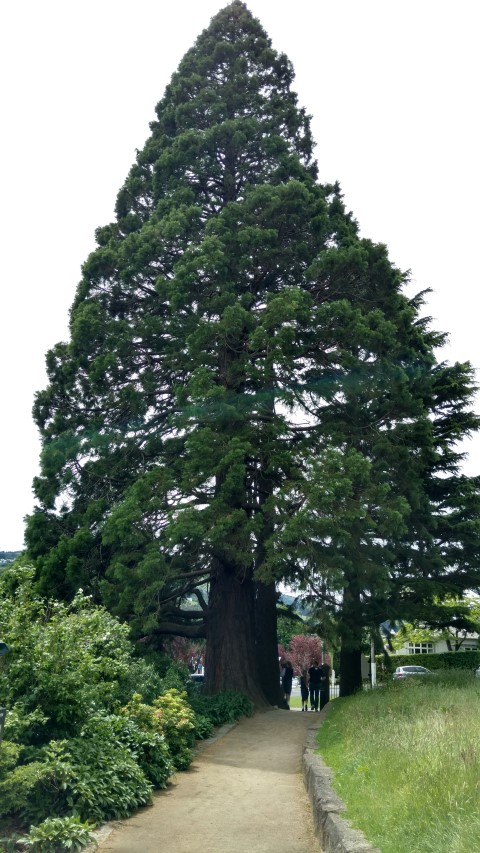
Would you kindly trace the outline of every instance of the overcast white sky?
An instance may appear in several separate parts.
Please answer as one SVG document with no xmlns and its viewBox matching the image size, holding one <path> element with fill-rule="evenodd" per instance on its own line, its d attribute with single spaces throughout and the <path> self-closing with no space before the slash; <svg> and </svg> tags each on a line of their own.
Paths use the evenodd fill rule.
<svg viewBox="0 0 480 853">
<path fill-rule="evenodd" d="M 68 315 L 83 262 L 94 247 L 94 229 L 112 220 L 116 194 L 148 134 L 155 107 L 185 51 L 224 4 L 219 0 L 179 0 L 175 3 L 147 0 L 18 0 L 3 4 L 0 14 L 0 71 L 2 83 L 0 158 L 1 180 L 1 287 L 0 550 L 18 550 L 23 546 L 23 517 L 33 509 L 31 482 L 38 469 L 39 439 L 30 414 L 35 391 L 45 386 L 45 351 L 67 337 Z M 340 180 L 347 204 L 360 223 L 362 235 L 387 244 L 394 264 L 411 270 L 415 289 L 434 288 L 427 308 L 438 329 L 450 332 L 450 344 L 441 357 L 480 364 L 478 309 L 479 267 L 477 241 L 480 194 L 478 88 L 480 78 L 479 13 L 477 0 L 329 0 L 249 0 L 248 7 L 261 21 L 278 50 L 286 52 L 295 67 L 299 101 L 312 116 L 321 181 Z M 469 441 L 468 473 L 480 473 L 480 436 Z"/>
</svg>

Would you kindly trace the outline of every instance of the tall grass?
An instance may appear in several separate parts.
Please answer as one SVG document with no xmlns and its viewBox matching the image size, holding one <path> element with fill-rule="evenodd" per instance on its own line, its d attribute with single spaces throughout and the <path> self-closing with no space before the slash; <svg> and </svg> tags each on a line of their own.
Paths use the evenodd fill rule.
<svg viewBox="0 0 480 853">
<path fill-rule="evenodd" d="M 480 680 L 465 672 L 446 671 L 427 678 L 411 678 L 334 702 L 318 734 L 319 750 L 327 765 L 334 770 L 334 788 L 347 806 L 347 816 L 382 853 L 475 853 L 480 847 Z"/>
</svg>

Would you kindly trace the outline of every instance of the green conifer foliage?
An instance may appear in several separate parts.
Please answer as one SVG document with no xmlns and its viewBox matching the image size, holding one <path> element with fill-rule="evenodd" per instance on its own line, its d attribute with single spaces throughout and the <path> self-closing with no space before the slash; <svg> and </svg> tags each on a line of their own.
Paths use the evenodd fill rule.
<svg viewBox="0 0 480 853">
<path fill-rule="evenodd" d="M 235 0 L 218 14 L 183 59 L 159 104 L 150 135 L 117 198 L 116 221 L 96 231 L 98 247 L 87 260 L 71 312 L 70 342 L 57 345 L 47 356 L 49 386 L 37 396 L 34 413 L 43 439 L 41 474 L 34 483 L 40 506 L 28 521 L 27 542 L 44 590 L 68 597 L 80 586 L 91 591 L 131 625 L 135 635 L 154 638 L 172 634 L 207 638 L 206 685 L 210 691 L 232 688 L 246 691 L 258 703 L 279 701 L 275 627 L 275 581 L 286 575 L 307 584 L 306 576 L 325 573 L 329 588 L 357 601 L 347 619 L 355 623 L 353 647 L 372 616 L 357 604 L 368 588 L 389 599 L 397 581 L 384 554 L 408 527 L 416 493 L 419 524 L 430 518 L 430 495 L 424 481 L 435 440 L 425 439 L 424 466 L 415 464 L 415 437 L 430 424 L 435 407 L 434 374 L 445 379 L 445 407 L 451 404 L 453 379 L 436 366 L 433 349 L 442 340 L 419 321 L 418 304 L 400 293 L 405 279 L 390 263 L 385 248 L 359 238 L 355 221 L 345 211 L 338 186 L 318 185 L 308 118 L 291 89 L 293 70 L 288 58 L 274 51 L 267 35 L 242 2 Z M 307 508 L 325 500 L 327 471 L 339 481 L 362 482 L 357 507 L 373 501 L 376 532 L 365 570 L 357 573 L 326 546 L 309 556 L 304 552 L 298 526 Z M 458 383 L 466 400 L 471 392 L 471 377 L 459 368 Z M 406 538 L 402 543 L 405 566 L 419 546 Z M 348 519 L 361 539 L 363 527 L 350 506 Z M 339 450 L 344 456 L 344 470 L 332 462 Z M 311 542 L 320 535 L 309 516 Z M 477 427 L 467 414 L 463 430 Z M 200 606 L 185 605 L 187 595 Z"/>
</svg>

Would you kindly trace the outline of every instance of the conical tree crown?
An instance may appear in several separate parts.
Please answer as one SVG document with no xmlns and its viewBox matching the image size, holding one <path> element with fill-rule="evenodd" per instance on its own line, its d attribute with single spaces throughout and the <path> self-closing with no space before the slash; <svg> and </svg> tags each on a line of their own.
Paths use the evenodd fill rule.
<svg viewBox="0 0 480 853">
<path fill-rule="evenodd" d="M 188 196 L 201 204 L 207 216 L 229 201 L 242 196 L 247 186 L 264 181 L 277 182 L 299 173 L 298 161 L 309 168 L 310 174 L 316 175 L 316 166 L 312 161 L 312 141 L 308 117 L 297 106 L 297 97 L 290 89 L 294 76 L 292 65 L 286 56 L 275 52 L 265 31 L 242 2 L 234 2 L 216 15 L 181 62 L 156 110 L 158 119 L 151 124 L 152 133 L 118 198 L 117 213 L 127 230 L 132 227 L 131 215 L 145 219 L 160 200 L 174 196 L 186 197 L 181 191 L 189 190 Z"/>
</svg>

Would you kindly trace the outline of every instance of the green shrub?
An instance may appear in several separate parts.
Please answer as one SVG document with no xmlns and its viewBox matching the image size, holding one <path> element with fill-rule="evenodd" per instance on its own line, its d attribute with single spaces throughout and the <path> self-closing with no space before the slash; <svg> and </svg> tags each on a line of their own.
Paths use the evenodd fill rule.
<svg viewBox="0 0 480 853">
<path fill-rule="evenodd" d="M 172 662 L 161 682 L 161 689 L 159 693 L 165 693 L 172 689 L 174 689 L 180 692 L 187 691 L 191 688 L 193 684 L 188 667 L 184 663 L 178 662 Z"/>
<path fill-rule="evenodd" d="M 227 723 L 233 722 L 243 716 L 250 716 L 254 711 L 253 703 L 243 694 L 237 691 L 227 691 L 211 696 L 206 696 L 202 694 L 193 694 L 189 697 L 189 701 L 196 714 L 205 716 L 211 721 L 212 725 L 217 726 Z"/>
<path fill-rule="evenodd" d="M 51 805 L 51 798 L 47 792 L 52 779 L 52 770 L 47 764 L 40 762 L 34 762 L 18 766 L 10 770 L 0 782 L 0 817 L 12 814 L 16 814 L 27 819 L 35 819 L 39 812 L 41 819 L 49 814 L 49 809 Z"/>
<path fill-rule="evenodd" d="M 189 703 L 187 689 L 196 693 L 185 664 L 168 664 L 161 654 L 145 660 L 136 656 L 127 629 L 101 607 L 96 607 L 80 591 L 71 604 L 42 600 L 35 591 L 33 568 L 12 565 L 0 577 L 0 633 L 11 647 L 0 668 L 0 703 L 9 708 L 5 726 L 5 740 L 0 751 L 0 814 L 25 824 L 63 818 L 70 814 L 97 822 L 125 817 L 150 800 L 152 788 L 164 788 L 175 769 L 184 769 L 191 763 L 194 739 L 211 736 L 212 726 L 250 712 L 246 698 L 231 693 L 230 700 L 216 696 L 214 709 L 194 711 Z M 41 824 L 45 832 L 68 824 Z"/>
<path fill-rule="evenodd" d="M 0 781 L 5 777 L 6 773 L 14 768 L 18 761 L 21 750 L 21 746 L 15 743 L 11 743 L 4 739 L 1 744 L 0 753 Z"/>
<path fill-rule="evenodd" d="M 214 732 L 214 725 L 208 716 L 201 714 L 195 712 L 194 723 L 194 730 L 193 732 L 195 739 L 199 740 L 206 739 L 212 736 Z"/>
<path fill-rule="evenodd" d="M 36 853 L 56 853 L 62 851 L 77 851 L 94 840 L 90 832 L 91 826 L 87 821 L 83 823 L 76 817 L 58 817 L 56 818 L 48 818 L 37 826 L 31 827 L 28 836 L 18 839 L 19 842 Z"/>
<path fill-rule="evenodd" d="M 34 741 L 40 741 L 44 740 L 44 728 L 48 722 L 48 716 L 47 718 L 40 708 L 36 708 L 31 711 L 26 711 L 22 702 L 17 702 L 14 706 L 9 709 L 6 716 L 4 733 L 7 738 L 15 742 L 24 744 Z"/>
<path fill-rule="evenodd" d="M 53 766 L 57 769 L 57 782 L 65 793 L 65 799 L 69 809 L 83 819 L 90 819 L 97 823 L 126 817 L 138 808 L 151 800 L 151 791 L 152 787 L 127 747 L 118 742 L 106 740 L 100 736 L 80 737 L 62 742 L 62 754 L 52 755 Z"/>
<path fill-rule="evenodd" d="M 142 702 L 142 696 L 138 693 L 134 693 L 129 701 L 124 708 L 122 708 L 121 713 L 137 723 L 142 729 L 153 732 L 161 730 L 153 706 Z"/>
<path fill-rule="evenodd" d="M 93 737 L 99 737 L 105 740 L 117 741 L 127 748 L 143 772 L 148 781 L 156 788 L 165 788 L 169 777 L 173 774 L 175 769 L 173 764 L 165 737 L 156 727 L 148 726 L 143 726 L 135 716 L 129 716 L 125 708 L 124 712 L 118 715 L 97 715 L 91 719 L 82 732 L 82 736 Z"/>
<path fill-rule="evenodd" d="M 146 703 L 150 703 L 162 692 L 163 686 L 163 682 L 161 677 L 154 666 L 141 658 L 135 658 L 128 665 L 125 673 L 119 681 L 116 696 L 121 706 L 126 704 L 134 693 L 139 693 Z"/>
<path fill-rule="evenodd" d="M 171 689 L 155 700 L 153 704 L 156 711 L 155 715 L 166 738 L 173 762 L 177 769 L 186 769 L 192 761 L 193 755 L 192 749 L 195 738 L 195 715 L 187 700 L 187 693 L 175 689 Z"/>
<path fill-rule="evenodd" d="M 31 712 L 41 713 L 45 719 L 42 727 L 24 731 L 25 742 L 35 742 L 39 735 L 44 743 L 52 738 L 73 736 L 96 707 L 113 708 L 120 681 L 128 676 L 132 653 L 128 626 L 122 625 L 103 608 L 94 606 L 89 598 L 79 592 L 71 604 L 44 601 L 36 595 L 33 583 L 34 570 L 29 567 L 10 566 L 0 577 L 0 634 L 7 639 L 10 650 L 0 671 L 0 701 L 9 708 L 20 702 L 26 715 Z"/>
</svg>

